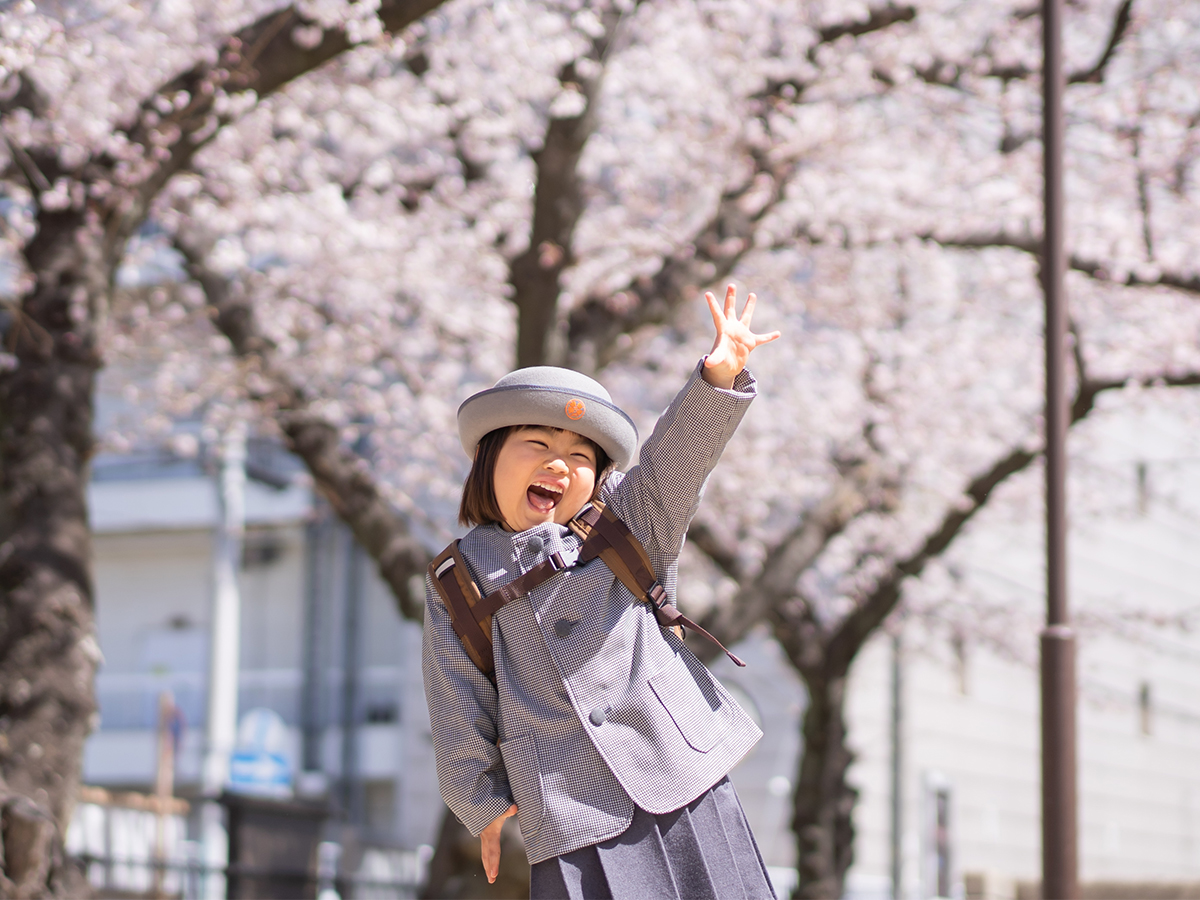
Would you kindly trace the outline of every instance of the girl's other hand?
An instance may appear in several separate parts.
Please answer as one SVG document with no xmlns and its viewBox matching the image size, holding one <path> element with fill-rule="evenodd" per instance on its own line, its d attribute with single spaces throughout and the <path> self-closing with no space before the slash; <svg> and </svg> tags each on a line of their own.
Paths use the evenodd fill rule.
<svg viewBox="0 0 1200 900">
<path fill-rule="evenodd" d="M 702 376 L 709 384 L 726 389 L 731 388 L 736 377 L 744 368 L 751 352 L 759 346 L 772 341 L 781 336 L 779 331 L 761 335 L 754 333 L 750 327 L 757 295 L 750 293 L 740 319 L 736 314 L 736 288 L 731 283 L 727 288 L 723 310 L 711 292 L 706 292 L 705 297 L 713 317 L 716 334 L 713 346 L 705 361 Z"/>
<path fill-rule="evenodd" d="M 517 813 L 517 806 L 513 804 L 484 829 L 480 836 L 481 842 L 481 858 L 489 884 L 494 883 L 498 875 L 500 856 L 500 834 L 505 819 Z"/>
</svg>

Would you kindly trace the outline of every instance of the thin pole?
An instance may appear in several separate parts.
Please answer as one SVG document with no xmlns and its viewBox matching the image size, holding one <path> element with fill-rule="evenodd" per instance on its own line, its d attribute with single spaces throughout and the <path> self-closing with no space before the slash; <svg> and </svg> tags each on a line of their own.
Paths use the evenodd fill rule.
<svg viewBox="0 0 1200 900">
<path fill-rule="evenodd" d="M 174 791 L 174 741 L 172 733 L 172 722 L 175 716 L 175 704 L 173 694 L 169 691 L 162 691 L 159 696 L 159 704 L 157 734 L 157 754 L 155 788 L 156 829 L 154 874 L 151 895 L 156 898 L 165 897 L 164 884 L 168 853 L 166 843 L 166 820 L 171 811 L 171 801 Z"/>
<path fill-rule="evenodd" d="M 228 783 L 230 759 L 236 736 L 240 646 L 240 616 L 241 602 L 237 574 L 241 558 L 245 519 L 245 484 L 246 438 L 244 425 L 239 422 L 232 425 L 223 440 L 220 453 L 218 481 L 218 517 L 213 556 L 213 594 L 211 616 L 205 749 L 202 763 L 200 823 L 203 875 L 202 896 L 208 900 L 224 897 L 226 893 L 225 867 L 229 858 L 229 838 L 223 809 L 217 799 Z"/>
<path fill-rule="evenodd" d="M 902 792 L 903 778 L 902 740 L 903 734 L 903 692 L 902 645 L 900 631 L 892 636 L 891 712 L 890 734 L 891 742 L 891 836 L 891 883 L 893 900 L 901 900 L 902 895 L 903 857 L 903 796 Z"/>
<path fill-rule="evenodd" d="M 362 608 L 362 552 L 353 533 L 345 528 L 346 592 L 343 640 L 342 729 L 341 759 L 342 775 L 341 791 L 342 809 L 347 821 L 355 826 L 362 823 L 362 791 L 359 768 L 359 725 L 361 648 L 360 639 Z"/>
<path fill-rule="evenodd" d="M 304 772 L 322 772 L 322 741 L 324 720 L 321 714 L 323 695 L 323 676 L 327 669 L 324 637 L 327 628 L 326 599 L 328 595 L 328 556 L 331 525 L 327 510 L 323 502 L 314 497 L 313 516 L 307 524 L 305 534 L 306 558 L 306 578 L 303 640 L 304 646 L 303 677 L 300 716 L 302 739 L 301 766 Z"/>
<path fill-rule="evenodd" d="M 237 573 L 241 559 L 245 520 L 245 472 L 246 448 L 244 427 L 239 423 L 231 427 L 222 444 L 219 467 L 218 502 L 219 513 L 213 559 L 213 593 L 209 664 L 205 753 L 202 771 L 202 794 L 213 799 L 225 788 L 229 777 L 230 755 L 235 743 L 239 674 L 241 601 Z"/>
<path fill-rule="evenodd" d="M 1048 900 L 1075 900 L 1079 897 L 1077 873 L 1075 679 L 1075 644 L 1068 613 L 1066 557 L 1066 439 L 1068 412 L 1065 367 L 1067 331 L 1064 236 L 1063 148 L 1064 144 L 1063 99 L 1065 88 L 1061 56 L 1062 0 L 1043 0 L 1043 65 L 1044 239 L 1042 274 L 1045 300 L 1046 410 L 1047 622 L 1041 636 L 1042 722 L 1043 899 Z"/>
</svg>

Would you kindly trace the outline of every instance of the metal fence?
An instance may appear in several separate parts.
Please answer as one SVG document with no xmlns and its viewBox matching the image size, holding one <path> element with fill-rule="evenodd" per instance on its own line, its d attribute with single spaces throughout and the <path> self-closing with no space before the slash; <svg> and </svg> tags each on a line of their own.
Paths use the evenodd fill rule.
<svg viewBox="0 0 1200 900">
<path fill-rule="evenodd" d="M 153 797 L 135 794 L 111 795 L 87 788 L 66 835 L 66 853 L 81 864 L 87 880 L 98 898 L 177 898 L 185 900 L 220 897 L 255 896 L 307 897 L 325 900 L 404 900 L 415 897 L 427 877 L 431 848 L 410 849 L 358 844 L 347 854 L 339 844 L 326 841 L 292 855 L 303 862 L 288 866 L 282 857 L 267 858 L 244 852 L 227 864 L 214 864 L 203 858 L 200 842 L 187 838 L 187 803 L 173 799 L 166 810 L 159 810 Z"/>
<path fill-rule="evenodd" d="M 174 900 L 200 900 L 204 898 L 236 896 L 227 892 L 231 876 L 270 881 L 284 891 L 285 896 L 318 898 L 322 900 L 413 900 L 427 877 L 427 859 L 417 852 L 380 848 L 367 849 L 357 872 L 350 873 L 338 871 L 327 874 L 244 868 L 232 872 L 228 867 L 206 865 L 199 859 L 197 846 L 192 850 L 198 856 L 183 863 L 163 862 L 138 857 L 100 856 L 85 853 L 75 857 L 86 870 L 88 883 L 98 899 L 167 898 Z"/>
</svg>

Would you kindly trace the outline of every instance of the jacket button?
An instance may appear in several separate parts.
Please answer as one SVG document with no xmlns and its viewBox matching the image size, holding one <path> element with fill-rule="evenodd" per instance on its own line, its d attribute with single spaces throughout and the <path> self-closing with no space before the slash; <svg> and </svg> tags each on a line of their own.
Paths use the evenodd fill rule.
<svg viewBox="0 0 1200 900">
<path fill-rule="evenodd" d="M 526 546 L 528 551 L 532 554 L 539 554 L 544 548 L 544 543 L 543 539 L 537 536 L 532 536 L 527 542 Z"/>
<path fill-rule="evenodd" d="M 612 707 L 595 707 L 589 715 L 589 719 L 594 726 L 600 726 L 604 723 L 611 708 Z"/>
<path fill-rule="evenodd" d="M 570 635 L 578 623 L 577 621 L 562 618 L 557 620 L 554 626 L 554 631 L 556 635 L 560 640 L 565 639 Z"/>
</svg>

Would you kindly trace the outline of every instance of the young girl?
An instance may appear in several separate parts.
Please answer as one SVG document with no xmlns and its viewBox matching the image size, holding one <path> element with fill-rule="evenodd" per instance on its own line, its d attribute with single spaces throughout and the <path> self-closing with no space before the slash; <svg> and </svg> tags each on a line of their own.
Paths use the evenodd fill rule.
<svg viewBox="0 0 1200 900">
<path fill-rule="evenodd" d="M 481 857 L 489 883 L 498 876 L 500 830 L 505 817 L 516 814 L 531 863 L 531 898 L 773 898 L 760 853 L 726 774 L 761 737 L 761 731 L 673 632 L 660 627 L 649 604 L 637 601 L 599 557 L 576 567 L 581 541 L 566 524 L 594 499 L 606 504 L 642 544 L 667 595 L 674 598 L 680 549 L 705 483 L 756 391 L 745 364 L 751 350 L 779 336 L 752 332 L 753 293 L 739 319 L 734 286 L 728 287 L 723 308 L 706 293 L 716 332 L 712 349 L 662 416 L 626 475 L 638 439 L 635 426 L 596 381 L 569 370 L 543 366 L 515 371 L 463 403 L 457 416 L 463 447 L 475 460 L 464 487 L 460 518 L 474 527 L 458 546 L 485 597 L 554 555 L 568 566 L 493 616 L 494 682 L 477 669 L 456 634 L 447 610 L 429 580 L 422 663 L 441 793 L 449 807 L 481 842 Z"/>
</svg>

